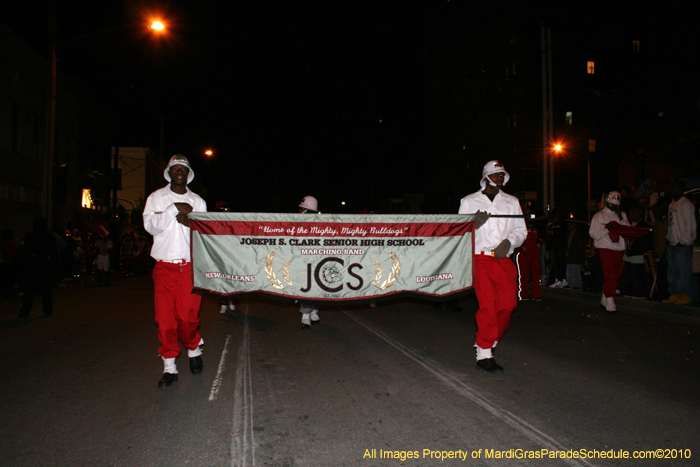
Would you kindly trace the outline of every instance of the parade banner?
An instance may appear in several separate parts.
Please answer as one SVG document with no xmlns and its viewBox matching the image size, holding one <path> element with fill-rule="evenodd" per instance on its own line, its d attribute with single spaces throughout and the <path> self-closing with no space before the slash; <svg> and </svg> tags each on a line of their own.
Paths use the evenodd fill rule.
<svg viewBox="0 0 700 467">
<path fill-rule="evenodd" d="M 218 213 L 190 213 L 190 220 L 194 288 L 196 292 L 228 297 L 263 294 L 284 298 L 329 302 L 371 300 L 412 294 L 437 299 L 472 289 L 472 265 L 474 224 L 472 215 L 359 215 L 247 213 Z"/>
</svg>

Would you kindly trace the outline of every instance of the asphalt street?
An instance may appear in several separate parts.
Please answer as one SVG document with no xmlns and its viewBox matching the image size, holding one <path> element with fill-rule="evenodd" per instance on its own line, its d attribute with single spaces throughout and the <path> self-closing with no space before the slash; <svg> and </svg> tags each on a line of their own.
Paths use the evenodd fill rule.
<svg viewBox="0 0 700 467">
<path fill-rule="evenodd" d="M 162 370 L 153 315 L 151 277 L 115 278 L 111 287 L 84 287 L 76 282 L 55 289 L 55 315 L 43 318 L 38 297 L 30 321 L 16 321 L 20 298 L 1 301 L 0 319 L 0 466 L 499 466 L 542 465 L 595 466 L 657 466 L 700 465 L 700 449 L 700 309 L 618 298 L 619 314 L 609 315 L 599 308 L 597 295 L 576 290 L 546 290 L 543 302 L 522 302 L 513 316 L 510 331 L 496 349 L 496 358 L 506 371 L 501 377 L 475 369 L 473 343 L 477 303 L 473 295 L 460 300 L 463 312 L 446 311 L 419 299 L 389 301 L 375 308 L 351 306 L 320 309 L 321 324 L 301 331 L 297 304 L 261 299 L 243 300 L 234 312 L 221 315 L 217 300 L 204 298 L 201 313 L 201 333 L 205 341 L 204 374 L 190 375 L 185 351 L 178 359 L 179 381 L 168 389 L 156 389 Z M 552 451 L 558 453 L 579 458 L 549 458 Z"/>
</svg>

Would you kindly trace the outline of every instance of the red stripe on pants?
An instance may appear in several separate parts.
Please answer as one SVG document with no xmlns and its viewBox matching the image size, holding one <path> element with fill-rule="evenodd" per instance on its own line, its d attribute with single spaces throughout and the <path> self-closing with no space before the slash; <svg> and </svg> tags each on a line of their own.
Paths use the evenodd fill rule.
<svg viewBox="0 0 700 467">
<path fill-rule="evenodd" d="M 606 297 L 615 297 L 618 286 L 620 276 L 622 272 L 623 258 L 623 251 L 599 248 L 598 250 L 600 257 L 601 265 L 604 276 L 604 293 Z"/>
<path fill-rule="evenodd" d="M 495 340 L 501 340 L 508 329 L 512 312 L 517 304 L 517 272 L 514 263 L 508 258 L 496 259 L 490 256 L 480 255 L 474 255 L 474 286 L 479 304 L 479 308 L 475 315 L 477 325 L 476 344 L 483 349 L 491 348 Z"/>
<path fill-rule="evenodd" d="M 180 352 L 179 340 L 185 348 L 192 350 L 196 349 L 202 336 L 198 333 L 199 323 L 198 315 L 201 302 L 201 296 L 191 293 L 193 287 L 191 263 L 182 265 L 158 261 L 153 271 L 155 316 L 155 320 L 158 326 L 158 335 L 161 346 L 158 352 L 163 358 L 175 358 L 179 356 Z"/>
<path fill-rule="evenodd" d="M 517 254 L 516 259 L 519 277 L 519 281 L 518 298 L 522 299 L 531 298 L 541 298 L 541 286 L 540 282 L 541 278 L 541 267 L 539 255 L 535 257 L 528 257 L 523 254 L 523 251 Z M 528 283 L 530 283 L 530 293 L 528 293 Z"/>
</svg>

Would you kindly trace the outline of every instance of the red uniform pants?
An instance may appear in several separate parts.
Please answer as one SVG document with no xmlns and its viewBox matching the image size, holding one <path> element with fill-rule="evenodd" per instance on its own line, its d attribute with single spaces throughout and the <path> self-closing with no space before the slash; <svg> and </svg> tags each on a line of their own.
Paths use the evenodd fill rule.
<svg viewBox="0 0 700 467">
<path fill-rule="evenodd" d="M 181 265 L 172 263 L 158 261 L 153 271 L 155 315 L 155 320 L 158 326 L 158 335 L 161 346 L 158 352 L 163 358 L 175 358 L 179 356 L 180 350 L 178 340 L 189 350 L 195 350 L 199 344 L 201 337 L 198 332 L 199 322 L 198 314 L 201 302 L 201 296 L 191 293 L 193 286 L 191 263 Z"/>
<path fill-rule="evenodd" d="M 535 257 L 527 257 L 523 252 L 519 252 L 516 257 L 519 278 L 518 299 L 526 299 L 530 298 L 534 299 L 541 298 L 541 260 L 539 254 Z M 530 288 L 527 287 L 530 282 Z"/>
<path fill-rule="evenodd" d="M 607 297 L 615 297 L 618 286 L 620 276 L 622 272 L 623 258 L 623 251 L 599 248 L 598 250 L 604 277 L 604 295 Z"/>
<path fill-rule="evenodd" d="M 476 344 L 483 349 L 492 348 L 495 340 L 501 340 L 508 329 L 512 312 L 517 304 L 517 271 L 513 262 L 507 257 L 499 259 L 484 255 L 474 255 L 474 286 L 479 305 L 475 318 L 477 323 Z"/>
</svg>

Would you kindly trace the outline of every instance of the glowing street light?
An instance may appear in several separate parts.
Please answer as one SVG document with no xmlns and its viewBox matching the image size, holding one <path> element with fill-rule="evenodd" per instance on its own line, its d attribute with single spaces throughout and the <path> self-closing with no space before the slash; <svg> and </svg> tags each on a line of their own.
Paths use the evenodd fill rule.
<svg viewBox="0 0 700 467">
<path fill-rule="evenodd" d="M 57 53 L 57 48 L 59 44 L 63 44 L 121 29 L 127 28 L 132 26 L 132 24 L 126 24 L 110 28 L 84 35 L 61 41 L 57 41 L 55 30 L 55 15 L 52 16 L 53 30 L 50 40 L 50 50 L 49 95 L 47 112 L 48 116 L 46 140 L 46 157 L 43 187 L 46 198 L 44 208 L 44 213 L 50 224 L 53 224 L 53 182 L 52 178 L 54 160 L 55 142 L 56 119 Z M 162 33 L 165 29 L 165 25 L 160 21 L 153 21 L 150 27 L 155 31 Z M 118 165 L 118 149 L 115 153 L 115 169 Z M 114 210 L 116 210 L 116 200 L 117 196 L 115 188 L 114 195 Z"/>
<path fill-rule="evenodd" d="M 554 207 L 554 175 L 555 169 L 554 160 L 555 160 L 554 156 L 562 151 L 563 147 L 561 143 L 555 143 L 553 147 L 550 148 L 554 150 L 552 152 L 550 149 L 549 159 L 549 185 L 549 200 L 550 206 Z"/>
<path fill-rule="evenodd" d="M 209 149 L 210 150 L 206 150 L 204 154 L 209 157 L 213 156 L 213 151 Z"/>
</svg>

